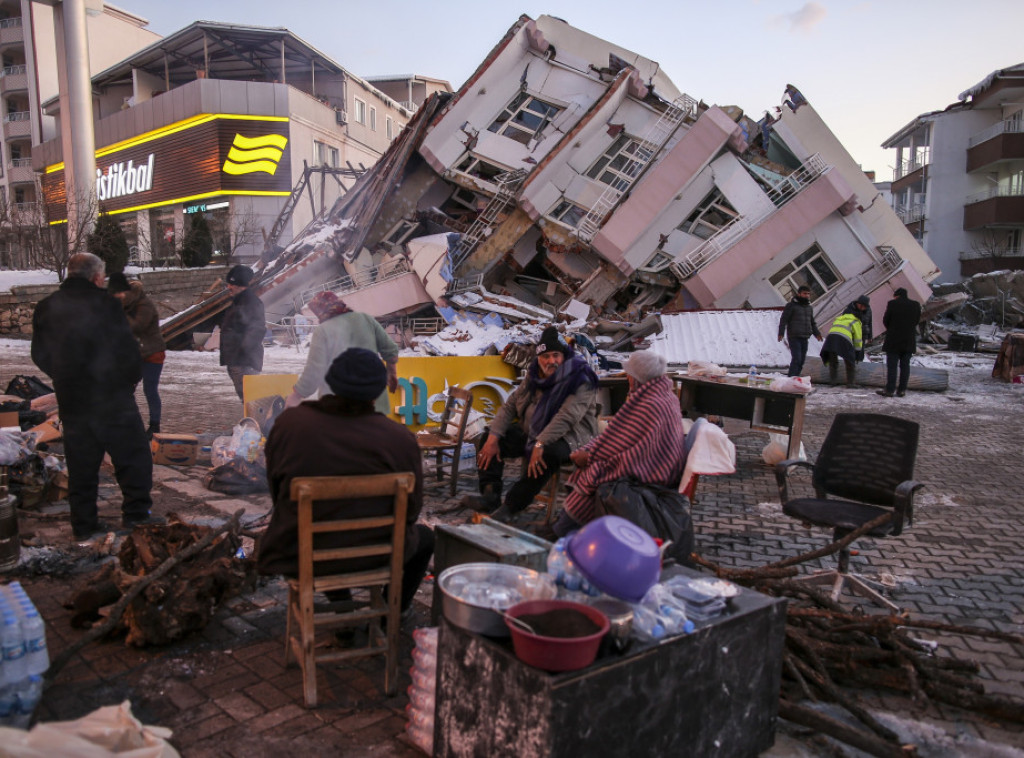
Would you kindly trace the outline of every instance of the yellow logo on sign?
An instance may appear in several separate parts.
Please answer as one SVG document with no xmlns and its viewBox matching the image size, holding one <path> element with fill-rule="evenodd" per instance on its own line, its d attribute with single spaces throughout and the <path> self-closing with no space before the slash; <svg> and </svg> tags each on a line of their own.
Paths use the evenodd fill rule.
<svg viewBox="0 0 1024 758">
<path fill-rule="evenodd" d="M 274 176 L 288 139 L 282 135 L 268 135 L 250 138 L 236 133 L 235 137 L 222 170 L 227 174 L 238 175 L 259 172 L 265 172 Z"/>
</svg>

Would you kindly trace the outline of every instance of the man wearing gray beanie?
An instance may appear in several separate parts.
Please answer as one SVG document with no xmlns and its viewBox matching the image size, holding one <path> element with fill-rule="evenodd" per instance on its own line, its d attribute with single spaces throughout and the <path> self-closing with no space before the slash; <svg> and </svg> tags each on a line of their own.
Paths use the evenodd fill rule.
<svg viewBox="0 0 1024 758">
<path fill-rule="evenodd" d="M 422 506 L 422 461 L 418 443 L 411 431 L 374 410 L 374 400 L 383 392 L 387 382 L 387 370 L 377 353 L 361 348 L 349 348 L 333 361 L 324 379 L 333 393 L 282 411 L 271 430 L 266 445 L 267 475 L 273 502 L 271 520 L 260 546 L 257 564 L 260 574 L 297 576 L 298 551 L 297 505 L 290 497 L 291 482 L 294 477 L 363 475 L 409 471 L 415 474 L 415 487 L 408 500 L 401 605 L 403 612 L 409 609 L 433 552 L 434 540 L 432 529 L 417 522 Z M 389 503 L 382 506 L 380 498 L 349 499 L 317 512 L 320 517 L 328 519 L 344 514 L 382 515 L 388 511 Z M 356 571 L 379 567 L 379 557 L 353 560 L 348 570 Z M 360 536 L 356 534 L 345 537 L 336 536 L 330 547 L 350 547 Z"/>
</svg>

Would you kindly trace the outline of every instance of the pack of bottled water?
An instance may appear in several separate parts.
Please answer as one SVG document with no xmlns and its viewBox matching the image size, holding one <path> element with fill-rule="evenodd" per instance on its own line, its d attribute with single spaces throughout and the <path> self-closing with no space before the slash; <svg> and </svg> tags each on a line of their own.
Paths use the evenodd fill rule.
<svg viewBox="0 0 1024 758">
<path fill-rule="evenodd" d="M 408 688 L 409 702 L 406 708 L 408 722 L 405 729 L 411 741 L 428 755 L 433 755 L 433 744 L 435 705 L 438 627 L 416 629 L 413 634 L 415 645 L 412 654 L 414 663 L 411 670 L 412 685 Z"/>
<path fill-rule="evenodd" d="M 44 621 L 20 583 L 16 581 L 0 586 L 0 692 L 0 726 L 27 728 L 41 697 L 43 688 L 42 676 L 49 667 L 49 659 Z"/>
</svg>

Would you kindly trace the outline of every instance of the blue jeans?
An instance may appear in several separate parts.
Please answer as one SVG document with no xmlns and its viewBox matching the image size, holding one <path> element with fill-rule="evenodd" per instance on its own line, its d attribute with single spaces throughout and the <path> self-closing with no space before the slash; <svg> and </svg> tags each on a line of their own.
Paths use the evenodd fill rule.
<svg viewBox="0 0 1024 758">
<path fill-rule="evenodd" d="M 163 364 L 144 361 L 142 365 L 142 374 L 143 390 L 148 405 L 149 425 L 159 424 L 161 420 L 162 405 L 158 390 L 159 381 L 162 372 Z"/>
<path fill-rule="evenodd" d="M 787 375 L 790 377 L 800 376 L 807 355 L 808 349 L 809 337 L 792 337 L 789 338 L 789 345 L 791 353 L 791 362 Z"/>
</svg>

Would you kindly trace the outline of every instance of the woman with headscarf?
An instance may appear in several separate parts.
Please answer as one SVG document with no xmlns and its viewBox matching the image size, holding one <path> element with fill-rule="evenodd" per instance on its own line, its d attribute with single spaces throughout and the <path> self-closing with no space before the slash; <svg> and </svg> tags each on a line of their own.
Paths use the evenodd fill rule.
<svg viewBox="0 0 1024 758">
<path fill-rule="evenodd" d="M 129 281 L 123 273 L 115 272 L 110 275 L 107 286 L 108 292 L 120 300 L 133 335 L 138 341 L 142 357 L 142 380 L 144 394 L 148 405 L 149 423 L 147 431 L 150 437 L 161 430 L 162 404 L 158 388 L 166 353 L 166 345 L 161 332 L 157 310 L 154 304 L 145 293 L 141 281 Z"/>
<path fill-rule="evenodd" d="M 553 526 L 556 535 L 562 536 L 595 518 L 594 495 L 599 485 L 625 478 L 632 478 L 651 485 L 676 486 L 683 472 L 686 457 L 684 448 L 685 438 L 679 401 L 673 390 L 672 381 L 666 374 L 666 358 L 649 351 L 634 352 L 624 365 L 630 388 L 626 402 L 615 414 L 603 432 L 573 453 L 571 457 L 577 468 L 568 481 L 572 490 L 566 498 L 564 510 Z"/>
<path fill-rule="evenodd" d="M 468 498 L 466 504 L 479 510 L 492 511 L 491 518 L 512 522 L 529 505 L 558 468 L 569 461 L 571 452 L 589 441 L 597 433 L 597 378 L 585 359 L 575 354 L 553 326 L 545 328 L 535 349 L 536 356 L 529 364 L 525 378 L 504 403 L 493 419 L 478 453 L 480 496 Z M 524 457 L 522 476 L 511 488 L 502 506 L 504 459 Z"/>
<path fill-rule="evenodd" d="M 372 351 L 381 357 L 386 365 L 387 373 L 387 391 L 381 393 L 375 402 L 375 409 L 386 416 L 389 412 L 388 392 L 397 392 L 398 384 L 397 372 L 398 348 L 377 320 L 370 315 L 352 310 L 332 292 L 321 292 L 316 295 L 307 306 L 319 321 L 319 325 L 313 330 L 306 364 L 303 372 L 286 401 L 286 408 L 298 405 L 302 400 L 318 392 L 321 397 L 331 392 L 324 378 L 334 359 L 350 348 L 360 348 Z"/>
</svg>

